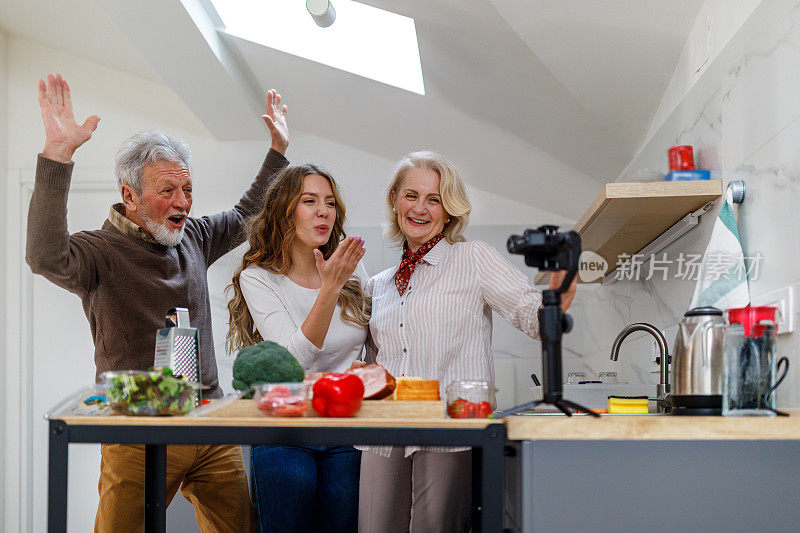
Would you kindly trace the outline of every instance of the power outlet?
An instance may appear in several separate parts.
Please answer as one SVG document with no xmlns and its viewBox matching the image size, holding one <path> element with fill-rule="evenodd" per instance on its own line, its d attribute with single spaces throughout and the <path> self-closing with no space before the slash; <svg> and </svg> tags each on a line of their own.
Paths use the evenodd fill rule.
<svg viewBox="0 0 800 533">
<path fill-rule="evenodd" d="M 777 335 L 792 333 L 794 329 L 794 292 L 791 285 L 779 289 L 775 290 L 760 296 L 751 299 L 751 306 L 770 306 L 778 308 L 778 316 L 776 317 Z"/>
</svg>

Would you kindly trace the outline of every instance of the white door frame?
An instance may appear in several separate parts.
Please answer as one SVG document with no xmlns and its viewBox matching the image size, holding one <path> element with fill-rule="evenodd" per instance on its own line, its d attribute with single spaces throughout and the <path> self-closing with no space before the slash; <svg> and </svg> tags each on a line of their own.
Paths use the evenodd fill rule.
<svg viewBox="0 0 800 533">
<path fill-rule="evenodd" d="M 28 208 L 33 190 L 35 168 L 10 169 L 6 183 L 6 287 L 5 313 L 6 317 L 5 369 L 2 400 L 5 406 L 4 443 L 3 531 L 24 533 L 32 530 L 34 491 L 32 475 L 34 458 L 32 452 L 33 429 L 40 421 L 33 411 L 33 366 L 34 358 L 32 338 L 33 316 L 33 275 L 25 261 L 26 224 Z M 110 168 L 85 168 L 80 170 L 81 179 L 71 183 L 70 192 L 115 192 L 117 188 Z"/>
</svg>

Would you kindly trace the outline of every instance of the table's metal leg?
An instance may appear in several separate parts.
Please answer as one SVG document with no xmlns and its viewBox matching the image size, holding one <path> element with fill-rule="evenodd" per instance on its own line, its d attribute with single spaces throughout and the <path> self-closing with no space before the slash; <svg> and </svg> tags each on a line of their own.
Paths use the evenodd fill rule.
<svg viewBox="0 0 800 533">
<path fill-rule="evenodd" d="M 67 533 L 67 500 L 68 450 L 68 428 L 61 420 L 50 420 L 49 426 L 48 488 L 48 533 Z"/>
<path fill-rule="evenodd" d="M 480 494 L 480 522 L 473 522 L 473 531 L 480 532 L 497 532 L 502 531 L 503 519 L 503 477 L 504 449 L 506 441 L 505 425 L 501 424 L 492 424 L 485 429 L 480 464 L 481 469 L 480 476 L 480 487 L 476 492 Z"/>
<path fill-rule="evenodd" d="M 145 533 L 166 533 L 166 456 L 167 448 L 165 444 L 145 444 Z"/>
<path fill-rule="evenodd" d="M 471 483 L 471 496 L 471 514 L 472 532 L 481 532 L 482 502 L 482 483 L 483 461 L 482 459 L 484 455 L 483 448 L 473 447 L 471 451 L 472 468 Z"/>
</svg>

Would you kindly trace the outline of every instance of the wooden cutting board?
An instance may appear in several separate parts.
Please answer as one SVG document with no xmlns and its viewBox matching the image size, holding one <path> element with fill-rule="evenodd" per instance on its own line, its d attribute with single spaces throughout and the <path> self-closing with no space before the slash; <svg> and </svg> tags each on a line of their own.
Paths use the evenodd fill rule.
<svg viewBox="0 0 800 533">
<path fill-rule="evenodd" d="M 418 419 L 445 418 L 444 401 L 399 401 L 367 400 L 362 402 L 362 408 L 353 418 L 399 418 Z M 253 400 L 238 400 L 206 415 L 209 418 L 239 418 L 262 417 L 261 412 L 257 409 Z M 308 411 L 306 418 L 319 418 L 313 408 Z"/>
</svg>

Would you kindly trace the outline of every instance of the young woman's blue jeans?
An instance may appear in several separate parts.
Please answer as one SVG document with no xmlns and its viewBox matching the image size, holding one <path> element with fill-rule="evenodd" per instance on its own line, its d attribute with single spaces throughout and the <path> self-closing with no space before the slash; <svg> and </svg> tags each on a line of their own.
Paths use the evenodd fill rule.
<svg viewBox="0 0 800 533">
<path fill-rule="evenodd" d="M 273 532 L 278 533 L 321 531 L 333 533 L 356 532 L 358 525 L 358 506 L 360 463 L 361 452 L 352 447 L 298 446 L 284 446 L 260 445 L 251 448 L 253 495 L 256 517 L 261 533 Z"/>
</svg>

